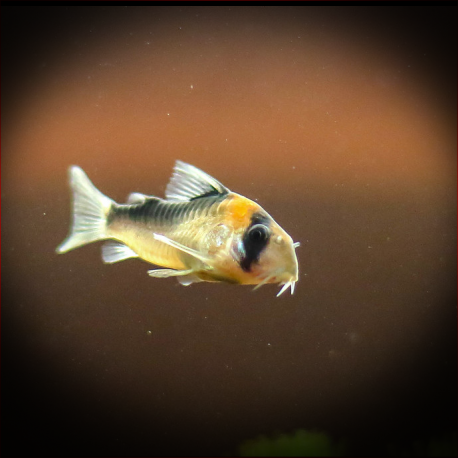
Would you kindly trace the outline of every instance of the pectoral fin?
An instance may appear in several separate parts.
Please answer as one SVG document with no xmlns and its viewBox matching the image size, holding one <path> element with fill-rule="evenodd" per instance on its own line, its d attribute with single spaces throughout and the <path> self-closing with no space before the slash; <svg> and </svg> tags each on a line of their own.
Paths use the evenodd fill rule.
<svg viewBox="0 0 458 458">
<path fill-rule="evenodd" d="M 210 264 L 213 259 L 209 256 L 205 255 L 191 248 L 185 246 L 178 242 L 174 241 L 163 235 L 158 234 L 154 233 L 153 236 L 155 239 L 171 246 L 197 259 L 206 264 Z"/>
<path fill-rule="evenodd" d="M 193 273 L 195 272 L 191 269 L 189 270 L 184 270 L 180 271 L 171 269 L 157 269 L 155 270 L 149 270 L 148 274 L 153 277 L 160 278 L 177 277 L 178 282 L 183 285 L 187 286 L 193 283 L 202 282 L 202 280 Z"/>
</svg>

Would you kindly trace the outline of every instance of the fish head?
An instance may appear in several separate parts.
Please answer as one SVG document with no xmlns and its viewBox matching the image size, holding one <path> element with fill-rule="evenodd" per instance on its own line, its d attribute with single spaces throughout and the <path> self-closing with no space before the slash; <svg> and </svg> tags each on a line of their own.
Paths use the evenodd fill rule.
<svg viewBox="0 0 458 458">
<path fill-rule="evenodd" d="M 275 221 L 271 220 L 269 230 L 269 241 L 265 248 L 260 254 L 258 262 L 253 266 L 253 270 L 259 280 L 258 286 L 267 283 L 277 283 L 284 285 L 278 296 L 291 287 L 291 294 L 294 293 L 295 284 L 298 280 L 298 263 L 295 250 L 299 243 L 294 243 L 292 238 Z"/>
<path fill-rule="evenodd" d="M 211 269 L 206 275 L 220 281 L 261 286 L 268 283 L 277 283 L 284 285 L 280 294 L 290 287 L 293 294 L 298 278 L 298 264 L 295 249 L 299 244 L 294 242 L 287 232 L 258 204 L 238 194 L 230 193 L 220 206 L 220 213 L 223 217 L 207 236 L 204 249 L 214 256 L 214 260 L 209 262 Z"/>
<path fill-rule="evenodd" d="M 258 207 L 257 211 L 252 214 L 248 224 L 239 232 L 239 236 L 235 240 L 234 252 L 240 268 L 243 273 L 241 283 L 254 284 L 258 287 L 267 283 L 278 283 L 284 286 L 279 295 L 289 288 L 293 294 L 295 285 L 298 280 L 298 263 L 295 250 L 299 244 L 294 242 L 287 232 L 277 224 L 267 212 Z"/>
</svg>

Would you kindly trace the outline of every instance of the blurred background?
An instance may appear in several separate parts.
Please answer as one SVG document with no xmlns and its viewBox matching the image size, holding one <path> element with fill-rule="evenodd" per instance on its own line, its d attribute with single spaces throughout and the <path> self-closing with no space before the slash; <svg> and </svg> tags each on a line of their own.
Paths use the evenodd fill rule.
<svg viewBox="0 0 458 458">
<path fill-rule="evenodd" d="M 337 441 L 344 440 L 352 454 L 389 454 L 391 443 L 401 446 L 456 432 L 457 341 L 456 273 L 456 7 L 299 7 L 181 6 L 33 7 L 2 6 L 1 234 L 2 238 L 2 448 L 4 456 L 97 456 L 214 455 L 245 453 L 240 447 L 246 440 L 304 429 L 322 431 Z M 232 190 L 259 202 L 297 242 L 300 276 L 295 295 L 275 296 L 279 288 L 270 284 L 252 293 L 251 287 L 203 283 L 184 288 L 173 279 L 152 279 L 145 273 L 151 266 L 136 259 L 109 266 L 102 263 L 99 242 L 58 257 L 54 250 L 67 234 L 70 222 L 69 164 L 79 164 L 102 192 L 120 203 L 133 191 L 162 196 L 176 159 L 184 160 L 211 174 Z"/>
</svg>

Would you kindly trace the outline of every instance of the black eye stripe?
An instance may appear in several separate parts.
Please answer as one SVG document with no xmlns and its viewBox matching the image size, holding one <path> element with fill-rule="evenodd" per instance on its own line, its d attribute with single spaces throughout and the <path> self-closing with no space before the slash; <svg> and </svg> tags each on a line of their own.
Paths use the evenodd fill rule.
<svg viewBox="0 0 458 458">
<path fill-rule="evenodd" d="M 243 270 L 247 272 L 251 270 L 252 264 L 258 262 L 260 255 L 269 243 L 270 237 L 270 222 L 269 218 L 261 214 L 254 214 L 251 219 L 251 222 L 249 226 L 246 230 L 243 236 L 242 241 L 245 253 L 239 264 Z"/>
<path fill-rule="evenodd" d="M 252 216 L 250 225 L 248 228 L 248 230 L 253 226 L 257 224 L 262 224 L 268 227 L 269 229 L 270 225 L 270 219 L 266 216 L 260 213 L 254 213 Z"/>
</svg>

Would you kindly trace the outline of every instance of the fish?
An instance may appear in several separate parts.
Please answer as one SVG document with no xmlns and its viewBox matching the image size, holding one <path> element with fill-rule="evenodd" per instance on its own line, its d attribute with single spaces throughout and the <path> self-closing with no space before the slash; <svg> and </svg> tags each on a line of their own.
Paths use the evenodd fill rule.
<svg viewBox="0 0 458 458">
<path fill-rule="evenodd" d="M 111 264 L 133 258 L 138 258 L 159 267 L 148 271 L 150 277 L 161 278 L 175 277 L 184 286 L 199 282 L 222 282 L 245 285 L 256 285 L 254 289 L 269 283 L 283 285 L 277 297 L 289 288 L 293 295 L 298 276 L 298 263 L 295 250 L 300 244 L 291 238 L 260 205 L 242 195 L 232 192 L 217 180 L 193 165 L 177 160 L 174 166 L 173 173 L 165 191 L 165 199 L 134 192 L 129 195 L 125 204 L 118 203 L 101 193 L 93 184 L 82 169 L 75 165 L 69 167 L 69 182 L 73 194 L 72 207 L 72 223 L 68 237 L 56 248 L 56 252 L 61 254 L 96 241 L 106 241 L 102 246 L 102 259 L 104 263 Z"/>
</svg>

